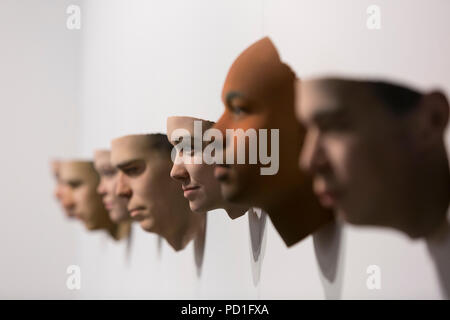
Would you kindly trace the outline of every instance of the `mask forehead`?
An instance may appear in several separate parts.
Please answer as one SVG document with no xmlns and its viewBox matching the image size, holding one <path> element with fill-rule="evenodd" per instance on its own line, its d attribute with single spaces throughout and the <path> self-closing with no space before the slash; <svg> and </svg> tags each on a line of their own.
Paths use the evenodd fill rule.
<svg viewBox="0 0 450 320">
<path fill-rule="evenodd" d="M 150 145 L 149 140 L 151 140 L 150 135 L 141 134 L 143 135 L 131 135 L 118 138 L 114 139 L 111 143 L 111 164 L 114 166 L 132 160 L 139 159 L 143 159 L 147 158 L 149 150 Z"/>
<path fill-rule="evenodd" d="M 171 144 L 175 144 L 180 136 L 173 132 L 178 129 L 182 129 L 186 131 L 193 139 L 194 137 L 195 133 L 194 126 L 197 122 L 197 126 L 202 129 L 201 130 L 202 135 L 207 129 L 211 128 L 214 124 L 213 122 L 197 118 L 191 117 L 178 116 L 174 116 L 167 119 L 167 135 Z M 196 138 L 202 139 L 202 137 L 198 137 Z"/>
<path fill-rule="evenodd" d="M 96 169 L 98 169 L 102 167 L 109 166 L 111 165 L 110 156 L 111 158 L 111 152 L 108 150 L 96 150 L 94 153 L 94 164 Z"/>
<path fill-rule="evenodd" d="M 73 161 L 67 161 L 61 162 L 60 167 L 60 176 L 62 181 L 77 180 L 79 179 L 87 181 L 97 181 L 98 176 L 94 168 L 93 162 L 89 161 L 79 161 L 75 160 Z"/>
<path fill-rule="evenodd" d="M 321 80 L 308 80 L 306 81 L 298 82 L 297 88 L 298 96 L 299 97 L 296 101 L 296 108 L 297 112 L 303 120 L 304 119 L 311 120 L 315 113 L 319 112 L 323 109 L 336 108 L 336 99 L 332 91 L 328 89 Z"/>
<path fill-rule="evenodd" d="M 285 86 L 293 85 L 289 83 L 294 80 L 295 76 L 291 69 L 281 61 L 275 47 L 269 38 L 266 37 L 258 41 L 245 50 L 235 61 L 232 65 L 227 75 L 222 92 L 222 100 L 226 104 L 227 96 L 230 92 L 238 92 L 246 96 L 247 98 L 257 100 L 270 98 Z"/>
<path fill-rule="evenodd" d="M 296 106 L 297 111 L 301 118 L 311 121 L 314 116 L 324 111 L 337 111 L 354 107 L 358 107 L 358 109 L 367 109 L 367 106 L 377 103 L 377 99 L 371 93 L 367 82 L 355 80 L 334 78 L 319 78 L 303 81 L 300 85 L 300 98 Z"/>
</svg>

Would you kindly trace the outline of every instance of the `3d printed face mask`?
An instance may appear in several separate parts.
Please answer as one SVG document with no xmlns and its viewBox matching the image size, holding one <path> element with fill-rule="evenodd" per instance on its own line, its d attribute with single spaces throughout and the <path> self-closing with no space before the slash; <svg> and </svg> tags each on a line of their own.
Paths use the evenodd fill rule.
<svg viewBox="0 0 450 320">
<path fill-rule="evenodd" d="M 183 197 L 183 193 L 178 183 L 169 177 L 172 164 L 170 153 L 172 148 L 165 135 L 157 134 L 150 134 L 146 135 L 131 135 L 112 140 L 111 157 L 112 164 L 120 170 L 116 190 L 116 194 L 128 200 L 128 212 L 133 219 L 139 222 L 142 228 L 147 231 L 156 233 L 164 237 L 174 249 L 180 250 L 195 236 L 196 226 L 203 219 L 205 215 L 196 215 L 190 210 L 188 201 Z"/>
<path fill-rule="evenodd" d="M 220 208 L 224 208 L 232 219 L 236 218 L 242 215 L 246 212 L 247 207 L 229 203 L 223 198 L 220 188 L 220 183 L 214 178 L 214 165 L 207 163 L 203 157 L 204 148 L 209 141 L 203 141 L 203 134 L 213 126 L 213 122 L 191 117 L 169 117 L 167 120 L 167 134 L 171 143 L 175 146 L 176 154 L 171 172 L 171 177 L 180 182 L 185 196 L 189 201 L 190 207 L 195 212 L 204 212 Z M 197 141 L 199 148 L 195 151 L 195 140 L 200 140 Z M 196 162 L 194 157 L 201 157 L 200 161 Z"/>
<path fill-rule="evenodd" d="M 231 67 L 226 78 L 222 93 L 222 99 L 225 106 L 225 111 L 214 127 L 220 129 L 225 136 L 227 129 L 255 130 L 259 133 L 259 129 L 266 129 L 271 132 L 279 132 L 279 141 L 271 135 L 266 150 L 272 150 L 272 161 L 279 160 L 278 169 L 275 174 L 263 175 L 260 169 L 265 166 L 260 163 L 254 164 L 233 164 L 216 167 L 215 174 L 221 183 L 222 193 L 227 200 L 242 204 L 261 208 L 268 213 L 274 225 L 287 245 L 289 246 L 299 241 L 333 218 L 331 213 L 321 207 L 312 191 L 311 177 L 298 168 L 298 158 L 306 130 L 296 121 L 294 108 L 295 92 L 295 75 L 289 67 L 282 63 L 274 46 L 267 37 L 248 47 L 236 60 Z M 248 156 L 250 151 L 248 139 L 244 147 Z M 238 144 L 235 140 L 234 147 L 236 156 Z M 226 154 L 229 153 L 230 145 L 227 141 Z"/>
</svg>

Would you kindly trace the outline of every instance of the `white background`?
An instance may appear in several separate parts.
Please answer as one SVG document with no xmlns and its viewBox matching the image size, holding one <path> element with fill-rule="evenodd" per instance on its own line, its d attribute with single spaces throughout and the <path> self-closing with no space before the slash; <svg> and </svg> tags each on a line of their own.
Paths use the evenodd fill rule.
<svg viewBox="0 0 450 320">
<path fill-rule="evenodd" d="M 188 115 L 216 121 L 224 109 L 220 100 L 221 88 L 229 66 L 242 50 L 267 34 L 278 47 L 282 59 L 292 67 L 300 78 L 320 74 L 366 75 L 399 80 L 425 90 L 437 86 L 450 94 L 450 2 L 443 0 L 354 1 L 220 0 L 99 0 L 93 1 L 69 0 L 0 0 L 0 45 L 1 167 L 0 298 L 142 298 L 229 299 L 418 298 L 442 298 L 441 285 L 423 241 L 411 241 L 400 233 L 391 230 L 344 226 L 340 255 L 342 260 L 335 283 L 324 283 L 316 258 L 311 236 L 288 250 L 269 222 L 265 255 L 259 286 L 252 285 L 247 217 L 231 221 L 222 209 L 209 213 L 204 267 L 201 279 L 196 279 L 191 244 L 182 253 L 175 253 L 165 242 L 159 252 L 156 236 L 134 228 L 131 250 L 127 256 L 124 243 L 114 243 L 101 232 L 87 233 L 78 222 L 66 220 L 52 196 L 53 183 L 47 161 L 52 157 L 91 157 L 94 149 L 108 147 L 111 139 L 126 134 L 146 132 L 165 132 L 166 117 L 173 115 Z M 81 290 L 72 292 L 66 288 L 66 267 L 72 264 L 81 266 L 82 281 Z M 78 4 L 82 11 L 81 30 L 70 31 L 66 27 L 66 9 L 69 4 Z M 380 266 L 382 274 L 382 290 L 368 290 L 366 268 L 373 264 Z M 368 30 L 366 9 L 372 3 L 381 7 L 381 30 Z"/>
</svg>

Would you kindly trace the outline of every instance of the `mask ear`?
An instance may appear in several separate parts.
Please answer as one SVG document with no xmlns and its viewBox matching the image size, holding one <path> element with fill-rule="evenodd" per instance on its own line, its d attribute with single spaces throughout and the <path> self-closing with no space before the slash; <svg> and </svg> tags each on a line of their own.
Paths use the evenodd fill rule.
<svg viewBox="0 0 450 320">
<path fill-rule="evenodd" d="M 424 95 L 420 103 L 421 113 L 421 126 L 423 130 L 422 134 L 426 145 L 434 145 L 442 141 L 444 132 L 447 126 L 449 118 L 449 103 L 445 95 L 439 91 L 433 91 Z"/>
</svg>

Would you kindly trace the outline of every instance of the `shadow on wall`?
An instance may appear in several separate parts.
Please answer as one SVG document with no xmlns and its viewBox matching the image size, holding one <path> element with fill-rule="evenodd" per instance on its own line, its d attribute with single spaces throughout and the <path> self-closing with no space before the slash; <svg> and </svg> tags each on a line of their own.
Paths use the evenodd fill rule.
<svg viewBox="0 0 450 320">
<path fill-rule="evenodd" d="M 313 240 L 315 255 L 319 268 L 320 278 L 324 289 L 325 299 L 340 299 L 342 291 L 343 267 L 343 256 L 344 246 L 342 224 L 337 221 L 332 221 L 318 231 L 313 235 Z"/>
<path fill-rule="evenodd" d="M 251 264 L 253 283 L 255 287 L 259 284 L 261 273 L 262 262 L 264 258 L 266 242 L 267 241 L 266 230 L 267 213 L 259 208 L 250 208 L 248 211 L 249 235 L 250 241 Z"/>
<path fill-rule="evenodd" d="M 447 222 L 438 233 L 431 238 L 426 240 L 428 251 L 431 257 L 438 275 L 441 291 L 445 299 L 450 299 L 450 272 L 449 274 L 450 266 L 450 225 L 448 221 Z"/>
</svg>

